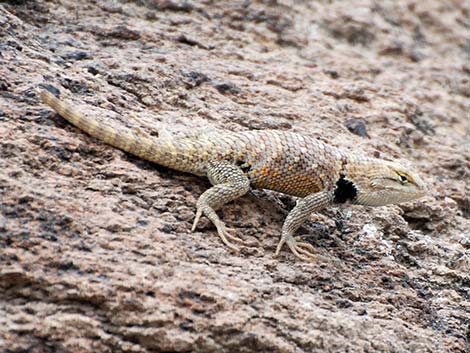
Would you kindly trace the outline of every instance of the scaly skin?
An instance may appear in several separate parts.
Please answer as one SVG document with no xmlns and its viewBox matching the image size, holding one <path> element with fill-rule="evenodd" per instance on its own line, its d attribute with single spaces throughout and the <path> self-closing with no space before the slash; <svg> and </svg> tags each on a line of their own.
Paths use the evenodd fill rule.
<svg viewBox="0 0 470 353">
<path fill-rule="evenodd" d="M 277 256 L 285 243 L 299 259 L 314 261 L 313 248 L 310 244 L 297 242 L 294 237 L 294 233 L 310 214 L 334 203 L 350 202 L 364 205 L 377 206 L 414 200 L 424 195 L 426 191 L 424 183 L 416 173 L 397 163 L 346 153 L 321 141 L 295 133 L 270 130 L 238 132 L 209 132 L 192 136 L 152 138 L 123 127 L 116 128 L 83 115 L 45 90 L 39 90 L 42 101 L 75 126 L 92 136 L 108 144 L 155 163 L 180 171 L 208 177 L 214 186 L 204 192 L 198 200 L 196 216 L 192 229 L 194 231 L 201 216 L 205 215 L 213 222 L 222 241 L 232 250 L 239 250 L 232 242 L 242 243 L 241 239 L 233 235 L 233 230 L 226 227 L 215 211 L 227 203 L 246 194 L 250 188 L 260 188 L 273 190 L 300 198 L 283 225 L 281 239 L 276 251 Z"/>
</svg>

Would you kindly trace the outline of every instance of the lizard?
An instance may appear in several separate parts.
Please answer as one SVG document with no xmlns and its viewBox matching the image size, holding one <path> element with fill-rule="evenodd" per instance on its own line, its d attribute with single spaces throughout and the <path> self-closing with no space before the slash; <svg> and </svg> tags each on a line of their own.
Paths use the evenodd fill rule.
<svg viewBox="0 0 470 353">
<path fill-rule="evenodd" d="M 397 162 L 371 157 L 361 153 L 346 151 L 309 136 L 288 131 L 270 130 L 257 130 L 236 132 L 221 131 L 182 136 L 153 136 L 125 127 L 117 127 L 82 114 L 72 105 L 56 97 L 49 90 L 37 89 L 41 100 L 69 122 L 88 134 L 105 143 L 149 161 L 179 171 L 207 177 L 212 185 L 197 200 L 195 217 L 191 231 L 195 231 L 200 219 L 204 215 L 213 223 L 222 242 L 231 250 L 238 251 L 239 247 L 235 243 L 245 243 L 217 215 L 216 211 L 226 204 L 244 195 L 252 188 L 267 189 L 297 197 L 297 203 L 287 216 L 282 227 L 280 240 L 274 253 L 277 257 L 285 244 L 298 259 L 315 262 L 315 249 L 310 243 L 298 241 L 294 236 L 295 232 L 310 215 L 330 205 L 346 203 L 369 206 L 381 206 L 415 200 L 425 195 L 428 189 L 416 171 Z"/>
</svg>

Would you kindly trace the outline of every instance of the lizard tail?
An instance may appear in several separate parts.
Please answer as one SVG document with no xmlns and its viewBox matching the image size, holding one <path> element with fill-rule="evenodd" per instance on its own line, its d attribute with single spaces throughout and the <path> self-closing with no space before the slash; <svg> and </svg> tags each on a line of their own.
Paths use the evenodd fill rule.
<svg viewBox="0 0 470 353">
<path fill-rule="evenodd" d="M 85 116 L 72 106 L 65 102 L 57 98 L 50 92 L 42 89 L 37 92 L 43 102 L 76 127 L 101 141 L 146 160 L 174 169 L 195 174 L 202 174 L 203 172 L 194 162 L 190 163 L 194 155 L 190 150 L 195 150 L 198 146 L 187 146 L 175 143 L 174 139 L 150 138 L 135 132 L 130 129 L 123 127 L 116 128 L 93 118 Z"/>
<path fill-rule="evenodd" d="M 57 98 L 51 93 L 45 90 L 40 90 L 39 95 L 43 102 L 72 124 L 81 130 L 103 142 L 135 155 L 143 158 L 148 157 L 147 153 L 156 142 L 143 136 L 138 136 L 129 129 L 125 128 L 121 128 L 117 129 L 107 124 L 85 116 L 73 107 L 65 102 Z"/>
</svg>

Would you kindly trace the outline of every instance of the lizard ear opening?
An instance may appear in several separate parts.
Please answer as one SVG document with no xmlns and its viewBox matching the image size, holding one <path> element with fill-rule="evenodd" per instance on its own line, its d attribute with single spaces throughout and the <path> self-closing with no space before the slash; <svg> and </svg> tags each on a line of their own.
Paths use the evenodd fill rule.
<svg viewBox="0 0 470 353">
<path fill-rule="evenodd" d="M 349 180 L 346 179 L 344 175 L 341 175 L 341 176 L 336 183 L 336 188 L 334 192 L 334 202 L 339 203 L 344 203 L 349 200 L 352 201 L 356 198 L 357 194 L 357 189 L 354 183 Z"/>
</svg>

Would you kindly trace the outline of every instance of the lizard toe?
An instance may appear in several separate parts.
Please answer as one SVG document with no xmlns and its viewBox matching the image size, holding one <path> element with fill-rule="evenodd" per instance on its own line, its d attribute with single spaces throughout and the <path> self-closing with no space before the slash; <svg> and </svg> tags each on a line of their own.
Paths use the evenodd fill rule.
<svg viewBox="0 0 470 353">
<path fill-rule="evenodd" d="M 304 249 L 309 252 L 314 253 L 316 251 L 315 247 L 310 244 L 311 243 L 303 242 L 297 242 L 296 244 L 298 248 L 300 248 Z"/>
<path fill-rule="evenodd" d="M 234 235 L 237 233 L 236 229 L 230 228 L 226 228 L 226 232 L 225 235 L 228 240 L 241 244 L 245 244 L 245 243 L 242 239 Z"/>
<path fill-rule="evenodd" d="M 282 238 L 281 239 L 278 244 L 275 252 L 275 256 L 278 256 L 279 255 L 282 248 L 286 241 L 286 239 Z"/>
<path fill-rule="evenodd" d="M 290 236 L 286 241 L 287 244 L 294 255 L 298 258 L 304 261 L 309 262 L 316 262 L 316 257 L 314 254 L 314 247 L 310 244 L 303 242 L 298 242 L 293 238 L 295 237 Z"/>
<path fill-rule="evenodd" d="M 238 247 L 233 244 L 232 242 L 236 242 L 242 244 L 244 244 L 243 240 L 233 235 L 236 231 L 236 230 L 231 228 L 227 228 L 224 223 L 220 221 L 215 224 L 219 236 L 223 242 L 227 247 L 233 251 L 238 252 L 240 251 Z"/>
<path fill-rule="evenodd" d="M 203 212 L 202 209 L 197 209 L 196 215 L 191 229 L 191 232 L 194 232 L 197 226 L 197 224 L 198 224 Z"/>
</svg>

